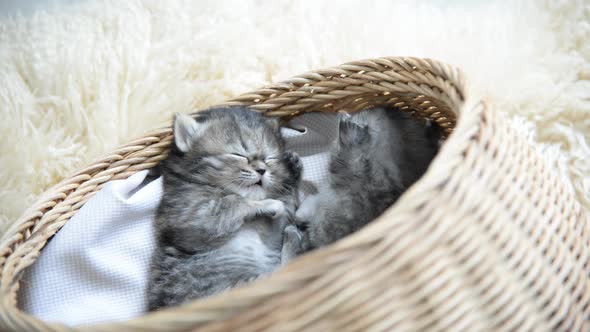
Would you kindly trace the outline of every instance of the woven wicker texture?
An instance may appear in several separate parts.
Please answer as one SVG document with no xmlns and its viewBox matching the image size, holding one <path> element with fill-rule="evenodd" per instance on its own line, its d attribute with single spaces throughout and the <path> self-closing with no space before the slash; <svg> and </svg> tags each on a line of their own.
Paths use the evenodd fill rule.
<svg viewBox="0 0 590 332">
<path fill-rule="evenodd" d="M 268 278 L 218 296 L 169 309 L 125 322 L 76 329 L 40 321 L 17 309 L 16 296 L 22 271 L 33 263 L 46 243 L 82 205 L 108 181 L 127 177 L 140 170 L 153 167 L 164 158 L 171 139 L 170 128 L 157 130 L 120 148 L 52 188 L 6 233 L 0 245 L 0 331 L 35 331 L 330 331 L 590 331 L 590 261 L 588 219 L 573 194 L 546 165 L 533 148 L 509 127 L 505 118 L 481 102 L 471 102 L 466 96 L 464 80 L 457 69 L 433 60 L 410 58 L 381 58 L 355 62 L 302 75 L 235 98 L 225 105 L 248 105 L 269 115 L 287 118 L 306 112 L 319 111 L 359 110 L 374 105 L 389 105 L 437 121 L 449 136 L 441 151 L 425 175 L 378 219 L 360 231 L 329 247 L 303 256 Z"/>
</svg>

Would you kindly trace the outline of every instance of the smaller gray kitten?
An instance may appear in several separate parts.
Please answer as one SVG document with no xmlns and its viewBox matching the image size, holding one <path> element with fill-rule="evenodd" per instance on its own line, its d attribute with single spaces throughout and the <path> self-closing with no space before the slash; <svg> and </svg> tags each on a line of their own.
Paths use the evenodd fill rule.
<svg viewBox="0 0 590 332">
<path fill-rule="evenodd" d="M 328 245 L 359 229 L 380 215 L 400 197 L 402 193 L 418 179 L 425 171 L 438 150 L 441 134 L 439 128 L 429 122 L 412 118 L 406 113 L 396 110 L 381 108 L 374 108 L 350 115 L 344 114 L 339 117 L 338 136 L 330 152 L 328 185 L 318 188 L 318 193 L 305 199 L 296 213 L 297 225 L 306 231 L 303 247 L 308 250 Z"/>
<path fill-rule="evenodd" d="M 147 291 L 149 310 L 180 304 L 189 300 L 210 296 L 270 273 L 293 257 L 299 249 L 301 236 L 294 225 L 287 225 L 292 221 L 298 202 L 298 189 L 303 165 L 296 154 L 285 150 L 277 119 L 268 118 L 244 108 L 213 109 L 202 113 L 196 119 L 178 113 L 174 120 L 174 142 L 169 155 L 160 165 L 163 178 L 163 196 L 156 215 L 155 226 L 157 246 L 153 255 Z"/>
</svg>

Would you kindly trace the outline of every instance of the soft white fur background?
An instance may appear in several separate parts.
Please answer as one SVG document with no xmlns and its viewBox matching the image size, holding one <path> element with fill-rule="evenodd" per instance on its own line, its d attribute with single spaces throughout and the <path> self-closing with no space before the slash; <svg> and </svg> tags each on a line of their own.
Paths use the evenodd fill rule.
<svg viewBox="0 0 590 332">
<path fill-rule="evenodd" d="M 44 13 L 37 12 L 23 17 L 5 15 L 0 18 L 0 219 L 0 234 L 48 187 L 117 146 L 149 129 L 167 124 L 173 112 L 186 112 L 213 104 L 263 85 L 314 69 L 357 59 L 393 55 L 406 55 L 436 58 L 461 67 L 467 74 L 472 92 L 493 102 L 497 108 L 511 115 L 515 124 L 542 150 L 554 167 L 576 191 L 585 208 L 590 208 L 590 4 L 586 1 L 319 1 L 166 1 L 127 1 L 84 1 Z"/>
</svg>

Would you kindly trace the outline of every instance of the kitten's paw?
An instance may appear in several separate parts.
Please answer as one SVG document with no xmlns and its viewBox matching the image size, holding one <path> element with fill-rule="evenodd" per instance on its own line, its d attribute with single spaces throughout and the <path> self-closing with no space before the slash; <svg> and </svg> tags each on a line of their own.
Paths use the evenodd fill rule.
<svg viewBox="0 0 590 332">
<path fill-rule="evenodd" d="M 261 213 L 262 215 L 270 217 L 274 219 L 284 216 L 286 212 L 285 204 L 281 201 L 273 199 L 268 199 L 260 201 L 261 207 Z"/>
<path fill-rule="evenodd" d="M 281 252 L 281 265 L 285 265 L 292 260 L 298 255 L 304 251 L 304 235 L 293 225 L 289 225 L 284 228 L 283 234 L 283 244 Z"/>
<path fill-rule="evenodd" d="M 283 235 L 283 243 L 285 244 L 289 244 L 296 245 L 298 248 L 302 240 L 303 236 L 302 234 L 296 226 L 292 225 L 289 225 L 285 227 Z"/>
<path fill-rule="evenodd" d="M 298 154 L 292 151 L 286 151 L 283 157 L 286 164 L 290 172 L 294 178 L 300 178 L 302 172 L 303 166 L 303 165 Z"/>
</svg>

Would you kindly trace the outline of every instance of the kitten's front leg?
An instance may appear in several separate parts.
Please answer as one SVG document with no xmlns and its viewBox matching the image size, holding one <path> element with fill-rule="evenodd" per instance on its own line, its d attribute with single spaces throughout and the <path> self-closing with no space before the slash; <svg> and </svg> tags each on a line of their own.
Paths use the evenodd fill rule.
<svg viewBox="0 0 590 332">
<path fill-rule="evenodd" d="M 283 244 L 281 252 L 281 265 L 284 266 L 301 253 L 302 249 L 302 240 L 303 238 L 301 233 L 296 226 L 292 225 L 288 225 L 284 230 L 283 235 Z"/>
<path fill-rule="evenodd" d="M 303 169 L 303 165 L 298 154 L 292 151 L 285 151 L 283 154 L 283 159 L 288 169 L 291 174 L 291 178 L 297 183 L 301 178 L 302 173 Z"/>
<path fill-rule="evenodd" d="M 317 193 L 315 195 L 311 195 L 304 199 L 295 214 L 295 223 L 302 236 L 300 243 L 300 252 L 305 252 L 313 249 L 310 239 L 310 233 L 315 231 L 318 215 L 319 211 L 320 197 Z"/>
<path fill-rule="evenodd" d="M 198 226 L 193 231 L 183 234 L 198 234 L 209 241 L 219 238 L 225 238 L 238 231 L 244 222 L 261 217 L 279 218 L 285 214 L 285 208 L 283 203 L 277 200 L 269 199 L 258 201 L 247 200 L 240 196 L 234 195 L 227 195 L 218 200 L 212 200 L 210 204 L 201 210 L 197 215 L 195 226 Z"/>
<path fill-rule="evenodd" d="M 283 160 L 291 176 L 285 181 L 290 191 L 279 199 L 285 203 L 286 211 L 286 223 L 293 223 L 293 218 L 295 211 L 299 205 L 299 188 L 303 169 L 303 165 L 297 153 L 290 151 L 283 152 Z"/>
<path fill-rule="evenodd" d="M 308 223 L 317 215 L 319 207 L 320 201 L 320 193 L 306 197 L 298 208 L 295 215 L 298 222 L 304 223 Z"/>
<path fill-rule="evenodd" d="M 249 204 L 250 211 L 248 211 L 247 218 L 264 217 L 269 217 L 275 219 L 282 217 L 286 212 L 286 208 L 284 203 L 278 200 L 272 199 L 264 199 L 266 200 L 254 201 L 249 201 L 248 206 Z"/>
</svg>

